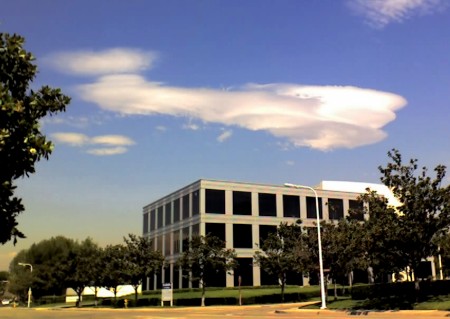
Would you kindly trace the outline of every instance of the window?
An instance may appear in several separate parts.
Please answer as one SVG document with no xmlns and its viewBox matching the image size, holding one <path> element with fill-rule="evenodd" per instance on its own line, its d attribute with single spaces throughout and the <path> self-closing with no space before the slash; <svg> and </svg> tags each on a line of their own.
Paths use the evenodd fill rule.
<svg viewBox="0 0 450 319">
<path fill-rule="evenodd" d="M 343 218 L 344 217 L 344 213 L 343 200 L 341 199 L 329 198 L 328 201 L 329 219 L 334 220 L 338 220 Z"/>
<path fill-rule="evenodd" d="M 150 228 L 151 230 L 155 230 L 156 228 L 156 214 L 155 210 L 151 210 L 150 215 Z"/>
<path fill-rule="evenodd" d="M 182 231 L 182 247 L 183 251 L 187 251 L 189 248 L 189 227 L 184 227 Z"/>
<path fill-rule="evenodd" d="M 171 235 L 172 234 L 168 233 L 164 235 L 164 255 L 167 256 L 171 254 Z"/>
<path fill-rule="evenodd" d="M 273 225 L 259 225 L 259 247 L 261 248 L 264 242 L 269 236 L 270 233 L 276 233 L 277 231 L 277 226 Z"/>
<path fill-rule="evenodd" d="M 294 217 L 299 218 L 300 216 L 300 203 L 299 196 L 289 195 L 283 195 L 283 205 L 284 217 Z"/>
<path fill-rule="evenodd" d="M 165 226 L 170 225 L 171 223 L 171 218 L 172 220 L 171 215 L 172 215 L 171 208 L 171 204 L 170 202 L 165 205 Z"/>
<path fill-rule="evenodd" d="M 176 254 L 180 253 L 180 232 L 181 231 L 177 230 L 173 232 L 173 253 Z"/>
<path fill-rule="evenodd" d="M 194 225 L 192 227 L 192 237 L 197 236 L 199 236 L 200 232 L 200 225 L 198 224 Z"/>
<path fill-rule="evenodd" d="M 161 235 L 157 237 L 157 251 L 159 251 L 162 255 L 163 251 L 163 239 L 164 237 L 165 236 Z"/>
<path fill-rule="evenodd" d="M 234 248 L 252 248 L 253 246 L 252 233 L 252 225 L 250 224 L 234 224 L 233 227 L 233 244 Z"/>
<path fill-rule="evenodd" d="M 163 226 L 163 207 L 161 206 L 162 207 L 158 207 L 157 211 L 158 215 L 157 217 L 158 221 L 157 220 L 158 224 L 158 229 L 162 228 Z"/>
<path fill-rule="evenodd" d="M 180 200 L 179 198 L 174 201 L 173 212 L 173 222 L 175 223 L 179 221 L 180 219 Z"/>
<path fill-rule="evenodd" d="M 234 191 L 233 194 L 233 214 L 236 215 L 251 215 L 252 213 L 251 194 L 250 192 L 246 192 Z"/>
<path fill-rule="evenodd" d="M 148 228 L 149 218 L 148 213 L 145 213 L 143 216 L 143 234 L 149 233 L 148 232 Z"/>
<path fill-rule="evenodd" d="M 239 277 L 241 277 L 241 286 L 253 286 L 253 259 L 251 258 L 236 258 L 237 266 L 235 270 L 234 271 L 234 285 L 236 288 L 239 284 Z"/>
<path fill-rule="evenodd" d="M 205 231 L 206 235 L 210 234 L 210 235 L 218 237 L 220 239 L 225 242 L 226 240 L 225 228 L 225 224 L 223 223 L 205 223 Z"/>
<path fill-rule="evenodd" d="M 205 192 L 205 212 L 209 214 L 225 214 L 225 191 L 223 190 L 218 190 L 206 189 Z"/>
<path fill-rule="evenodd" d="M 189 199 L 190 195 L 188 194 L 184 196 L 183 195 L 182 202 L 182 215 L 183 219 L 188 219 L 190 216 L 190 201 Z"/>
<path fill-rule="evenodd" d="M 361 201 L 355 200 L 349 200 L 349 217 L 353 219 L 363 221 L 364 219 L 364 209 L 363 204 Z"/>
<path fill-rule="evenodd" d="M 316 198 L 314 197 L 308 197 L 306 198 L 307 212 L 307 218 L 312 218 L 316 219 L 317 218 L 316 205 Z M 323 218 L 322 205 L 322 198 L 318 198 L 319 214 L 319 218 L 321 219 Z"/>
<path fill-rule="evenodd" d="M 259 193 L 258 195 L 259 207 L 259 216 L 271 216 L 276 217 L 276 194 Z"/>
<path fill-rule="evenodd" d="M 199 191 L 197 190 L 192 193 L 192 216 L 198 215 L 199 213 L 200 200 L 199 195 Z"/>
</svg>

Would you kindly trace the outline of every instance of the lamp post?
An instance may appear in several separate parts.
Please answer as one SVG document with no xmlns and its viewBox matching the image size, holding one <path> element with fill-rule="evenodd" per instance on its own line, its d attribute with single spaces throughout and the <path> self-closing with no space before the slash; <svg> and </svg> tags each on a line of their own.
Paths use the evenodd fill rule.
<svg viewBox="0 0 450 319">
<path fill-rule="evenodd" d="M 33 266 L 31 264 L 27 263 L 20 263 L 22 262 L 18 263 L 18 265 L 25 267 L 29 266 L 30 268 L 30 269 L 31 274 L 33 270 Z M 28 308 L 30 308 L 31 296 L 31 287 L 30 285 L 28 292 Z"/>
<path fill-rule="evenodd" d="M 322 302 L 320 309 L 326 309 L 326 300 L 325 287 L 324 276 L 323 259 L 322 254 L 321 231 L 320 223 L 319 208 L 319 203 L 318 196 L 316 190 L 311 187 L 307 186 L 288 183 L 285 183 L 284 186 L 292 188 L 303 189 L 309 189 L 314 193 L 316 206 L 316 210 L 318 239 L 319 266 L 320 277 L 321 297 Z"/>
</svg>

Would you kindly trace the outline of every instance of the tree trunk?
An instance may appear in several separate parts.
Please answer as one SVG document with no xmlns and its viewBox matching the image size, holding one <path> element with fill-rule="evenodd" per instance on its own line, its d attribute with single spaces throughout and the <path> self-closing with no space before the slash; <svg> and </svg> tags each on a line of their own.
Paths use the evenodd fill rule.
<svg viewBox="0 0 450 319">
<path fill-rule="evenodd" d="M 285 287 L 285 283 L 286 282 L 282 281 L 281 286 L 281 301 L 284 302 Z"/>
<path fill-rule="evenodd" d="M 336 301 L 338 299 L 337 290 L 337 283 L 335 279 L 334 282 L 334 300 Z"/>
<path fill-rule="evenodd" d="M 97 307 L 98 305 L 98 288 L 96 285 L 94 288 L 94 294 L 95 292 L 94 299 L 94 306 Z"/>
<path fill-rule="evenodd" d="M 205 298 L 206 288 L 204 284 L 203 280 L 201 280 L 200 283 L 202 287 L 201 303 L 201 306 L 204 307 L 205 305 Z"/>
<path fill-rule="evenodd" d="M 83 287 L 77 287 L 75 291 L 76 291 L 78 299 L 76 306 L 79 308 L 83 307 L 82 306 L 82 295 L 84 288 L 85 287 L 81 288 Z"/>
<path fill-rule="evenodd" d="M 135 291 L 135 306 L 137 306 L 138 298 L 138 291 L 139 285 L 133 285 L 133 287 Z"/>
</svg>

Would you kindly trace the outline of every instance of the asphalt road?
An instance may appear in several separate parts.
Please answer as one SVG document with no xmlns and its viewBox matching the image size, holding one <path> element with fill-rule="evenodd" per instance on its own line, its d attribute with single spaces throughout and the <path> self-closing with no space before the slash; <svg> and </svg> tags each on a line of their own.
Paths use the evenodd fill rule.
<svg viewBox="0 0 450 319">
<path fill-rule="evenodd" d="M 226 319 L 251 318 L 275 319 L 292 318 L 356 318 L 367 317 L 372 319 L 383 318 L 446 318 L 450 317 L 450 312 L 442 311 L 399 311 L 377 312 L 356 312 L 321 310 L 304 310 L 298 309 L 298 304 L 285 304 L 281 305 L 243 306 L 210 307 L 170 308 L 124 309 L 92 309 L 88 308 L 80 309 L 37 309 L 15 308 L 0 308 L 0 319 L 109 319 L 163 319 L 218 318 Z"/>
</svg>

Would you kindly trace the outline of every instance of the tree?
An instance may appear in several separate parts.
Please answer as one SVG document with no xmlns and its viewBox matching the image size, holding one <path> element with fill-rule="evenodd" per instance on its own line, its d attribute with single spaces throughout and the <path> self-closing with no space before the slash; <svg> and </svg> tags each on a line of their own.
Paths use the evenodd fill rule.
<svg viewBox="0 0 450 319">
<path fill-rule="evenodd" d="M 4 295 L 4 294 L 7 290 L 10 275 L 8 271 L 0 271 L 0 297 Z"/>
<path fill-rule="evenodd" d="M 259 265 L 261 269 L 267 272 L 268 274 L 276 276 L 280 285 L 281 291 L 281 298 L 284 302 L 284 295 L 287 277 L 287 274 L 293 271 L 300 272 L 305 269 L 306 251 L 303 237 L 305 237 L 301 226 L 301 221 L 300 220 L 293 224 L 282 223 L 277 227 L 277 231 L 269 234 L 266 240 L 264 240 L 260 248 L 261 250 L 256 252 L 254 256 L 255 263 Z"/>
<path fill-rule="evenodd" d="M 138 294 L 138 288 L 142 283 L 143 279 L 151 275 L 160 271 L 164 263 L 164 257 L 160 252 L 153 249 L 153 242 L 144 237 L 129 234 L 128 238 L 124 238 L 126 251 L 126 261 L 124 271 L 130 283 L 133 287 L 135 291 L 135 302 L 137 306 Z"/>
<path fill-rule="evenodd" d="M 188 243 L 189 247 L 186 248 L 176 264 L 182 267 L 184 271 L 189 272 L 191 281 L 199 281 L 202 289 L 201 306 L 205 306 L 205 297 L 206 289 L 209 285 L 209 284 L 218 273 L 223 271 L 227 272 L 235 268 L 236 264 L 235 260 L 236 256 L 234 249 L 229 249 L 225 248 L 225 244 L 222 240 L 215 236 L 209 234 L 205 236 L 194 236 Z"/>
<path fill-rule="evenodd" d="M 28 287 L 32 287 L 34 297 L 39 297 L 45 295 L 59 295 L 64 294 L 67 287 L 67 278 L 69 278 L 77 244 L 74 240 L 66 238 L 62 236 L 58 236 L 38 242 L 34 244 L 27 249 L 19 252 L 13 259 L 10 264 L 11 281 L 11 291 L 18 294 L 25 293 Z M 33 273 L 18 265 L 20 263 L 30 263 L 33 267 Z"/>
<path fill-rule="evenodd" d="M 66 279 L 67 285 L 73 289 L 77 294 L 78 299 L 77 306 L 82 307 L 82 294 L 85 288 L 93 283 L 97 279 L 96 276 L 99 271 L 100 264 L 98 262 L 100 255 L 100 249 L 97 244 L 93 242 L 91 238 L 87 238 L 82 242 L 76 245 L 71 259 L 70 270 Z"/>
<path fill-rule="evenodd" d="M 359 200 L 365 203 L 363 210 L 369 217 L 362 225 L 361 233 L 363 236 L 361 245 L 365 252 L 365 259 L 367 267 L 372 267 L 376 279 L 381 282 L 385 282 L 389 274 L 401 272 L 407 265 L 403 257 L 403 252 L 408 243 L 405 239 L 401 217 L 394 207 L 388 205 L 387 199 L 368 189 L 367 193 L 360 196 Z"/>
<path fill-rule="evenodd" d="M 444 233 L 448 231 L 450 224 L 450 186 L 443 187 L 443 183 L 446 172 L 446 167 L 442 165 L 436 166 L 434 170 L 435 174 L 433 178 L 428 175 L 428 169 L 425 167 L 418 171 L 417 159 L 411 159 L 407 164 L 403 163 L 401 154 L 398 150 L 394 149 L 387 153 L 390 161 L 385 167 L 380 166 L 379 169 L 382 175 L 381 180 L 385 185 L 391 189 L 396 197 L 402 204 L 397 209 L 399 213 L 399 218 L 401 222 L 401 236 L 407 245 L 403 245 L 401 253 L 404 260 L 405 265 L 410 268 L 413 272 L 419 268 L 420 262 L 424 259 L 437 253 L 437 239 Z M 418 290 L 418 283 L 416 286 Z"/>
<path fill-rule="evenodd" d="M 102 281 L 102 286 L 113 289 L 114 297 L 114 303 L 117 299 L 118 286 L 128 283 L 128 278 L 124 271 L 126 264 L 127 253 L 124 245 L 119 244 L 117 245 L 110 245 L 106 246 L 102 255 L 102 264 L 104 269 Z"/>
<path fill-rule="evenodd" d="M 38 121 L 47 115 L 53 115 L 64 110 L 71 99 L 61 93 L 60 89 L 55 89 L 45 86 L 37 91 L 30 90 L 29 87 L 37 72 L 37 67 L 33 63 L 34 59 L 33 55 L 23 49 L 24 37 L 0 33 L 0 162 L 2 166 L 0 173 L 0 243 L 4 244 L 13 238 L 15 244 L 18 238 L 23 238 L 24 234 L 18 230 L 17 216 L 25 210 L 20 198 L 14 196 L 15 186 L 14 181 L 21 177 L 26 176 L 35 172 L 35 163 L 43 158 L 47 159 L 52 151 L 52 144 L 40 130 Z"/>
</svg>

